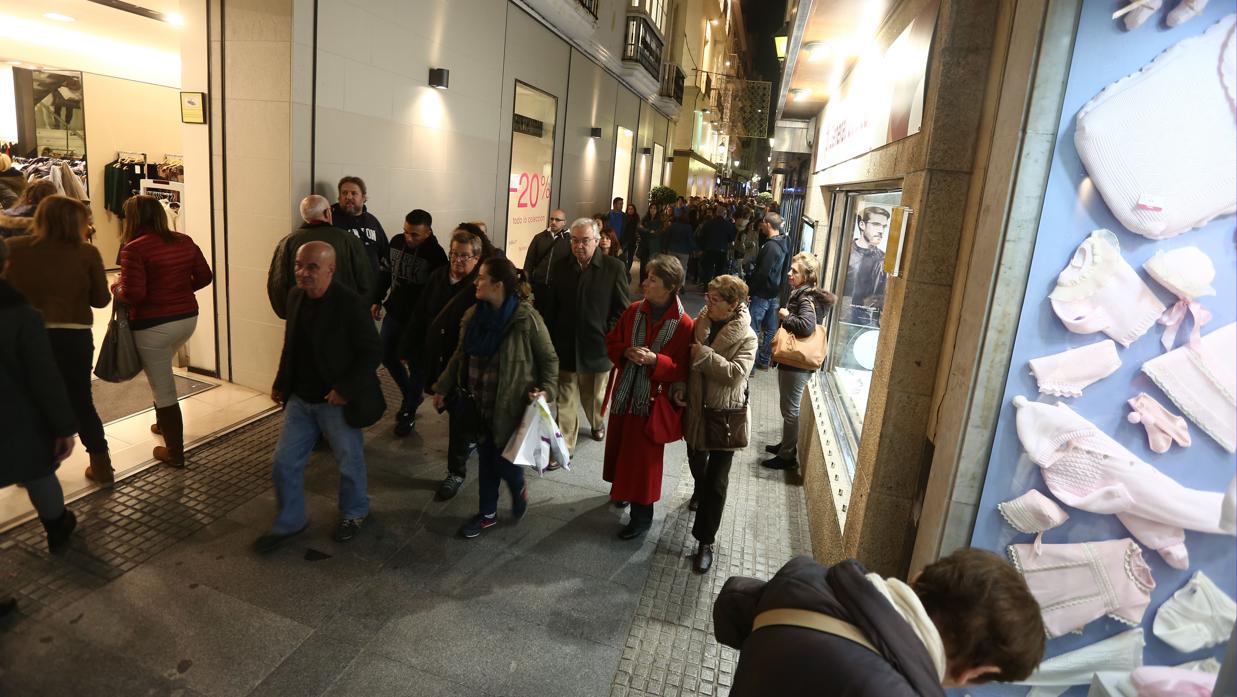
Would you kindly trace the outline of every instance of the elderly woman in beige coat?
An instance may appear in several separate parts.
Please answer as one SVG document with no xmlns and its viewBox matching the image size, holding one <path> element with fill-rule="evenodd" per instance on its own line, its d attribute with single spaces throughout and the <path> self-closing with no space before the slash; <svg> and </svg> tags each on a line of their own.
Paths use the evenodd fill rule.
<svg viewBox="0 0 1237 697">
<path fill-rule="evenodd" d="M 695 486 L 689 506 L 696 514 L 692 532 L 698 543 L 692 566 L 697 573 L 706 573 L 713 562 L 713 545 L 724 507 L 730 469 L 736 448 L 708 436 L 706 425 L 706 412 L 710 410 L 737 410 L 739 422 L 732 424 L 744 434 L 743 443 L 750 428 L 747 381 L 755 360 L 757 339 L 751 327 L 750 316 L 745 304 L 749 289 L 744 281 L 733 275 L 721 275 L 708 284 L 705 308 L 696 320 L 691 354 L 689 379 L 684 390 L 681 385 L 675 393 L 676 401 L 685 402 L 684 435 L 688 447 L 689 463 Z"/>
</svg>

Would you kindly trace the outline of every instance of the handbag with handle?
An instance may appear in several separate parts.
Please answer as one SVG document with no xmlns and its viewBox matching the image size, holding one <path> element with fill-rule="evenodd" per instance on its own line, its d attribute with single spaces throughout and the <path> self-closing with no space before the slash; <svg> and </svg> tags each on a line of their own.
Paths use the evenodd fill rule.
<svg viewBox="0 0 1237 697">
<path fill-rule="evenodd" d="M 750 394 L 750 384 L 745 376 L 744 402 L 742 406 L 737 408 L 712 408 L 702 405 L 707 395 L 707 376 L 701 371 L 701 389 L 702 409 L 705 432 L 704 439 L 706 449 L 713 450 L 741 449 L 747 447 L 749 434 L 746 426 L 748 406 Z"/>
<path fill-rule="evenodd" d="M 112 317 L 101 347 L 99 357 L 93 373 L 102 380 L 115 383 L 129 381 L 142 371 L 142 365 L 128 321 L 128 310 L 126 304 L 114 300 Z"/>
<path fill-rule="evenodd" d="M 828 347 L 826 331 L 823 325 L 816 324 L 812 336 L 805 338 L 798 337 L 784 327 L 778 329 L 773 339 L 771 348 L 773 361 L 779 364 L 806 370 L 819 370 L 823 364 L 828 352 Z"/>
<path fill-rule="evenodd" d="M 683 438 L 682 418 L 682 409 L 672 404 L 669 394 L 665 392 L 663 384 L 659 383 L 651 399 L 649 415 L 645 430 L 647 436 L 654 443 L 663 445 L 677 441 Z"/>
</svg>

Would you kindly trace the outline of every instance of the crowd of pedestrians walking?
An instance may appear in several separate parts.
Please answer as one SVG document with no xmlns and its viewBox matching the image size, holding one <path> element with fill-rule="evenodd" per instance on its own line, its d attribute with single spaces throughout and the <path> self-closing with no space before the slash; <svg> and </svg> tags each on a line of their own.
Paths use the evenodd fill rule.
<svg viewBox="0 0 1237 697">
<path fill-rule="evenodd" d="M 693 571 L 710 571 L 735 454 L 750 445 L 751 376 L 776 364 L 783 424 L 780 442 L 766 445 L 771 470 L 797 468 L 799 408 L 807 383 L 821 365 L 820 344 L 835 297 L 820 286 L 819 262 L 809 253 L 793 254 L 779 214 L 744 199 L 684 200 L 640 212 L 617 198 L 608 212 L 575 217 L 553 209 L 519 267 L 490 242 L 483 222 L 461 222 L 439 241 L 430 211 L 412 209 L 393 239 L 368 209 L 366 182 L 348 175 L 338 182 L 336 203 L 315 194 L 300 201 L 302 224 L 274 245 L 266 286 L 271 309 L 286 325 L 271 398 L 282 406 L 282 430 L 271 456 L 276 509 L 270 528 L 253 545 L 266 554 L 307 529 L 304 471 L 314 449 L 328 447 L 341 472 L 334 540 L 347 543 L 362 531 L 370 514 L 363 430 L 392 413 L 394 437 L 410 435 L 426 398 L 448 421 L 448 453 L 437 499 L 451 499 L 462 489 L 471 453 L 477 453 L 478 507 L 458 531 L 472 539 L 498 524 L 502 485 L 510 492 L 510 523 L 523 518 L 531 501 L 524 468 L 503 455 L 533 401 L 552 405 L 568 456 L 577 451 L 580 432 L 604 444 L 603 475 L 615 506 L 630 510 L 617 538 L 635 540 L 649 532 L 662 487 L 667 445 L 684 439 L 693 486 Z M 0 240 L 0 411 L 13 416 L 0 436 L 0 486 L 22 484 L 45 529 L 50 552 L 66 549 L 77 520 L 67 507 L 55 469 L 73 450 L 77 433 L 90 457 L 86 477 L 106 487 L 115 482 L 107 441 L 91 392 L 92 309 L 113 306 L 126 320 L 154 400 L 157 432 L 165 442 L 151 454 L 169 467 L 185 466 L 184 429 L 172 372 L 173 357 L 195 331 L 198 307 L 193 294 L 212 282 L 212 271 L 192 238 L 169 229 L 159 200 L 138 194 L 126 202 L 118 276 L 109 287 L 102 258 L 90 240 L 90 211 L 74 199 L 39 192 L 37 183 L 22 191 L 17 213 L 0 220 L 9 243 Z M 809 559 L 793 559 L 771 581 L 731 578 L 716 603 L 717 639 L 742 650 L 732 694 L 800 694 L 830 678 L 866 683 L 853 694 L 925 694 L 926 686 L 1024 677 L 1043 654 L 1038 612 L 1020 577 L 997 558 L 969 551 L 939 562 L 909 585 L 868 575 L 853 561 L 828 569 Z M 398 387 L 399 405 L 387 405 L 377 376 L 381 364 Z M 681 298 L 691 285 L 704 293 L 705 308 L 692 317 Z M 819 673 L 813 655 L 835 657 L 842 672 Z M 790 354 L 778 345 L 784 335 L 802 347 Z"/>
</svg>

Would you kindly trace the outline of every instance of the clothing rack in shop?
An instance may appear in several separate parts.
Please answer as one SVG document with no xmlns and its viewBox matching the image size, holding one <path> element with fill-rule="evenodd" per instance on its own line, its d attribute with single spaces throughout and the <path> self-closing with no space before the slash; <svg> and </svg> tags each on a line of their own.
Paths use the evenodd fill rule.
<svg viewBox="0 0 1237 697">
<path fill-rule="evenodd" d="M 117 151 L 116 160 L 126 160 L 131 162 L 140 160 L 143 165 L 148 162 L 147 154 L 143 152 L 127 151 Z"/>
</svg>

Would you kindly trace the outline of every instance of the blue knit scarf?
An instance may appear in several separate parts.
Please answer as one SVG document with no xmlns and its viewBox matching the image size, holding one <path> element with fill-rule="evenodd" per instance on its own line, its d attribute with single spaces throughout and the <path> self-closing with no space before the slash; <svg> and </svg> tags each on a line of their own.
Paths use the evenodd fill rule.
<svg viewBox="0 0 1237 697">
<path fill-rule="evenodd" d="M 469 325 L 465 339 L 465 350 L 468 355 L 489 358 L 497 352 L 506 329 L 519 303 L 518 297 L 512 295 L 506 299 L 502 306 L 497 309 L 488 301 L 478 301 L 474 315 Z"/>
</svg>

